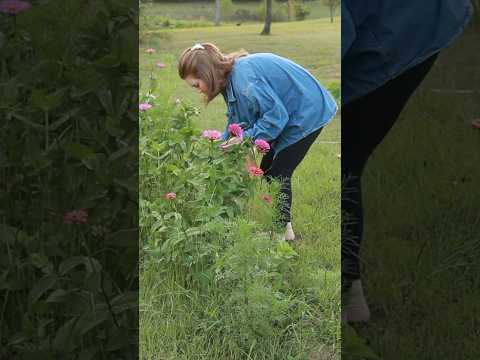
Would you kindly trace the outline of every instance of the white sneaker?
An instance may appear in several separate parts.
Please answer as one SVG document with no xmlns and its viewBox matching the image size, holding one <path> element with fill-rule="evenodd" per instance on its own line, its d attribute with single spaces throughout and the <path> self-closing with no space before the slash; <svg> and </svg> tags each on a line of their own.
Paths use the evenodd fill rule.
<svg viewBox="0 0 480 360">
<path fill-rule="evenodd" d="M 369 320 L 370 316 L 370 311 L 368 305 L 364 296 L 362 284 L 360 279 L 353 281 L 351 287 L 348 291 L 346 295 L 346 304 L 342 310 L 342 323 L 345 319 L 346 322 L 365 322 Z"/>
<path fill-rule="evenodd" d="M 286 226 L 285 239 L 285 241 L 294 241 L 295 239 L 295 235 L 293 231 L 292 224 L 291 222 L 288 222 Z"/>
</svg>

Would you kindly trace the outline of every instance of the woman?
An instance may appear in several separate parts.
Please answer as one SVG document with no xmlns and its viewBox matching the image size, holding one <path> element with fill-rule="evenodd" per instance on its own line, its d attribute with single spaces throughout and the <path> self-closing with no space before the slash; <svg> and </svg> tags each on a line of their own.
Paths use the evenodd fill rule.
<svg viewBox="0 0 480 360">
<path fill-rule="evenodd" d="M 281 181 L 280 195 L 286 199 L 280 208 L 281 216 L 280 223 L 286 227 L 285 240 L 292 241 L 296 238 L 291 221 L 291 207 L 292 201 L 291 178 L 295 169 L 301 162 L 324 126 L 332 120 L 337 110 L 336 102 L 327 90 L 303 67 L 285 58 L 269 53 L 249 54 L 243 50 L 229 54 L 224 54 L 213 43 L 202 43 L 183 50 L 179 62 L 179 76 L 204 95 L 207 103 L 214 99 L 217 95 L 222 94 L 227 106 L 227 126 L 236 123 L 244 129 L 243 137 L 255 140 L 261 139 L 270 143 L 272 150 L 263 157 L 260 166 L 268 180 L 275 179 Z M 228 138 L 228 130 L 224 131 L 222 148 L 226 150 L 242 141 L 240 137 Z"/>
<path fill-rule="evenodd" d="M 360 274 L 360 246 L 363 234 L 363 212 L 361 192 L 361 177 L 367 161 L 374 150 L 382 141 L 392 127 L 410 97 L 429 71 L 440 51 L 451 44 L 456 37 L 460 35 L 471 17 L 472 10 L 470 0 L 432 0 L 416 1 L 394 0 L 386 2 L 382 0 L 370 0 L 364 1 L 342 0 L 342 191 L 342 287 L 346 299 L 342 304 L 342 322 L 367 321 L 371 315 L 364 297 Z"/>
</svg>

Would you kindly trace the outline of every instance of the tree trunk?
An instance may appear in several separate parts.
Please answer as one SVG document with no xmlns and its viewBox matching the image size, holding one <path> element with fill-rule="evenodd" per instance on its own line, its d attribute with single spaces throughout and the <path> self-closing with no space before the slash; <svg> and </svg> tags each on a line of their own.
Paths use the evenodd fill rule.
<svg viewBox="0 0 480 360">
<path fill-rule="evenodd" d="M 215 24 L 216 26 L 220 25 L 221 13 L 221 0 L 215 0 Z"/>
<path fill-rule="evenodd" d="M 288 17 L 289 21 L 294 21 L 295 19 L 295 0 L 288 0 Z"/>
<path fill-rule="evenodd" d="M 330 6 L 330 18 L 332 24 L 333 22 L 334 9 L 333 6 Z"/>
<path fill-rule="evenodd" d="M 262 32 L 261 31 L 261 35 L 270 35 L 271 24 L 272 20 L 272 0 L 266 0 L 266 11 L 264 28 Z"/>
</svg>

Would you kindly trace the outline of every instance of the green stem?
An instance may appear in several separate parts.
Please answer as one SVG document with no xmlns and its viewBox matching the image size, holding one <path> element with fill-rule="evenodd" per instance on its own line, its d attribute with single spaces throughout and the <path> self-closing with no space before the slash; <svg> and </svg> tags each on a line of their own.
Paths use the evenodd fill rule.
<svg viewBox="0 0 480 360">
<path fill-rule="evenodd" d="M 210 141 L 209 156 L 209 163 L 212 164 L 213 162 L 213 157 L 212 153 L 213 149 L 213 140 Z"/>
<path fill-rule="evenodd" d="M 120 328 L 120 326 L 117 319 L 112 306 L 109 299 L 104 287 L 104 277 L 103 264 L 101 269 L 100 272 L 100 288 L 103 296 L 107 305 L 108 309 L 117 328 Z M 85 249 L 87 253 L 91 268 L 94 269 L 94 266 L 92 260 L 92 255 L 88 246 L 87 245 L 85 236 L 81 230 L 79 233 L 80 235 L 82 244 Z"/>
<path fill-rule="evenodd" d="M 48 111 L 46 111 L 44 112 L 45 118 L 45 151 L 47 152 L 49 148 L 49 116 Z"/>
<path fill-rule="evenodd" d="M 16 36 L 16 30 L 17 26 L 16 15 L 12 15 L 13 19 L 13 35 Z"/>
<path fill-rule="evenodd" d="M 257 165 L 257 160 L 256 156 L 255 149 L 254 147 L 251 147 L 252 155 L 253 153 L 253 158 L 255 162 L 255 165 Z"/>
</svg>

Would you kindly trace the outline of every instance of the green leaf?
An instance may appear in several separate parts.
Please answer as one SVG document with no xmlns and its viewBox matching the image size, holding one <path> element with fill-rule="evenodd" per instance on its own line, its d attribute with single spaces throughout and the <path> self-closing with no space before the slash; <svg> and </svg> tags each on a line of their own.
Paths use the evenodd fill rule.
<svg viewBox="0 0 480 360">
<path fill-rule="evenodd" d="M 277 243 L 277 252 L 279 255 L 288 259 L 299 255 L 298 254 L 286 241 L 282 241 Z"/>
<path fill-rule="evenodd" d="M 43 319 L 39 321 L 37 325 L 37 333 L 40 339 L 41 338 L 45 338 L 48 333 L 48 325 L 52 324 L 54 321 L 54 319 Z"/>
<path fill-rule="evenodd" d="M 36 123 L 28 119 L 22 115 L 20 115 L 17 113 L 16 113 L 13 112 L 9 114 L 14 118 L 30 126 L 35 129 L 39 130 L 43 130 L 44 128 L 44 126 L 45 125 Z"/>
<path fill-rule="evenodd" d="M 2 100 L 7 102 L 8 103 L 12 103 L 16 102 L 18 95 L 18 78 L 14 77 L 7 82 L 6 82 L 4 86 Z"/>
<path fill-rule="evenodd" d="M 77 114 L 80 110 L 81 109 L 77 108 L 70 111 L 69 111 L 61 117 L 56 121 L 52 122 L 49 126 L 49 131 L 53 131 L 56 130 L 63 124 L 69 120 Z"/>
<path fill-rule="evenodd" d="M 55 61 L 48 60 L 44 61 L 40 61 L 36 66 L 34 66 L 30 69 L 32 77 L 36 79 L 47 79 L 48 81 L 55 82 L 59 80 L 63 69 L 63 64 L 59 61 Z"/>
<path fill-rule="evenodd" d="M 22 343 L 30 339 L 30 336 L 27 335 L 23 333 L 17 333 L 11 337 L 9 342 L 8 344 L 9 346 L 13 345 L 17 345 Z"/>
<path fill-rule="evenodd" d="M 12 227 L 6 225 L 0 224 L 0 239 L 2 239 L 2 242 L 7 243 L 11 243 L 15 241 L 15 235 L 16 229 Z"/>
<path fill-rule="evenodd" d="M 120 137 L 124 134 L 125 130 L 121 127 L 120 120 L 119 116 L 110 115 L 106 117 L 105 122 L 107 132 L 112 136 L 116 137 Z"/>
<path fill-rule="evenodd" d="M 181 219 L 182 217 L 182 215 L 180 213 L 176 212 L 171 212 L 164 215 L 164 220 L 168 220 L 172 218 L 172 217 L 176 219 L 177 220 Z"/>
<path fill-rule="evenodd" d="M 138 292 L 128 291 L 124 293 L 117 296 L 111 300 L 111 304 L 115 313 L 118 314 L 127 310 L 133 309 L 137 309 L 139 305 L 138 298 Z"/>
<path fill-rule="evenodd" d="M 176 175 L 178 175 L 180 170 L 178 167 L 172 164 L 168 164 L 170 165 L 167 165 L 166 169 L 167 171 L 172 173 Z"/>
<path fill-rule="evenodd" d="M 118 350 L 127 346 L 131 346 L 131 335 L 128 330 L 120 328 L 115 328 L 113 332 L 109 335 L 109 340 L 106 346 L 106 350 L 110 352 Z"/>
<path fill-rule="evenodd" d="M 85 276 L 84 281 L 84 285 L 83 287 L 84 289 L 93 293 L 99 290 L 101 286 L 102 273 L 89 273 Z"/>
<path fill-rule="evenodd" d="M 360 360 L 381 360 L 381 358 L 376 355 L 370 347 L 365 344 L 365 340 L 359 337 L 354 329 L 350 326 L 346 325 L 343 333 L 344 335 L 342 343 L 342 354 L 351 356 L 356 357 Z"/>
<path fill-rule="evenodd" d="M 63 97 L 65 90 L 60 90 L 54 93 L 47 95 L 43 90 L 33 89 L 31 97 L 31 104 L 41 109 L 46 112 L 50 111 L 59 106 Z"/>
<path fill-rule="evenodd" d="M 58 271 L 60 275 L 64 275 L 77 266 L 83 264 L 85 267 L 88 273 L 99 272 L 102 268 L 101 264 L 95 258 L 83 256 L 75 256 L 77 257 L 72 257 L 65 260 L 59 265 L 59 269 Z"/>
<path fill-rule="evenodd" d="M 111 162 L 112 162 L 128 154 L 130 154 L 134 153 L 134 148 L 130 146 L 131 147 L 125 147 L 121 148 L 110 155 L 108 160 Z"/>
<path fill-rule="evenodd" d="M 112 246 L 125 247 L 137 247 L 139 243 L 135 240 L 138 239 L 138 231 L 137 227 L 132 229 L 126 229 L 120 230 L 107 236 L 107 240 L 108 244 Z"/>
<path fill-rule="evenodd" d="M 36 268 L 41 269 L 50 264 L 48 259 L 46 255 L 42 253 L 34 253 L 30 254 L 30 260 L 31 262 Z"/>
<path fill-rule="evenodd" d="M 53 341 L 53 345 L 54 349 L 62 353 L 67 353 L 72 351 L 76 346 L 74 342 L 77 337 L 74 331 L 75 325 L 78 318 L 72 318 L 59 328 L 57 332 Z"/>
<path fill-rule="evenodd" d="M 196 236 L 202 234 L 202 230 L 200 228 L 196 227 L 193 227 L 186 230 L 186 232 L 187 236 L 190 237 Z"/>
<path fill-rule="evenodd" d="M 115 178 L 114 183 L 124 188 L 130 192 L 134 193 L 138 193 L 138 183 L 137 178 L 136 176 L 132 176 L 126 179 L 116 179 Z"/>
<path fill-rule="evenodd" d="M 98 352 L 98 348 L 96 347 L 91 347 L 82 351 L 79 355 L 78 360 L 89 360 L 94 359 L 94 357 L 97 353 Z"/>
<path fill-rule="evenodd" d="M 72 292 L 70 291 L 68 292 L 63 289 L 57 289 L 51 293 L 45 301 L 48 303 L 59 303 L 63 302 L 66 297 Z"/>
<path fill-rule="evenodd" d="M 71 143 L 66 146 L 66 151 L 68 155 L 76 159 L 81 161 L 88 169 L 93 169 L 93 165 L 95 160 L 96 160 L 96 156 L 92 149 L 82 144 L 78 143 Z"/>
<path fill-rule="evenodd" d="M 92 149 L 82 144 L 78 143 L 71 143 L 67 145 L 66 150 L 69 155 L 77 159 L 82 160 L 86 158 L 94 157 L 96 155 L 95 154 Z"/>
<path fill-rule="evenodd" d="M 74 332 L 79 334 L 80 336 L 84 336 L 87 332 L 91 330 L 98 325 L 106 321 L 106 320 L 110 314 L 106 312 L 100 314 L 90 313 L 86 313 L 81 316 L 78 320 L 76 324 Z"/>
<path fill-rule="evenodd" d="M 77 82 L 76 86 L 72 90 L 71 97 L 77 98 L 82 97 L 88 94 L 93 92 L 102 86 L 104 82 L 104 78 L 99 74 L 93 71 L 87 74 L 87 71 L 83 71 L 82 76 L 78 76 L 75 80 Z"/>
<path fill-rule="evenodd" d="M 56 282 L 56 278 L 52 277 L 45 277 L 41 279 L 40 279 L 31 290 L 29 294 L 29 300 L 30 304 L 34 304 L 43 294 L 49 290 L 54 286 Z"/>
</svg>

